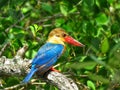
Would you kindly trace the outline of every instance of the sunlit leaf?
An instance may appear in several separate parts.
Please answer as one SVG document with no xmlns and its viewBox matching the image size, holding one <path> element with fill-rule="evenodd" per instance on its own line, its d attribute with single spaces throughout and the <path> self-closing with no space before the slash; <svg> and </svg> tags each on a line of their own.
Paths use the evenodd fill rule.
<svg viewBox="0 0 120 90">
<path fill-rule="evenodd" d="M 38 29 L 38 25 L 36 24 L 33 25 L 35 29 L 36 31 Z"/>
<path fill-rule="evenodd" d="M 42 30 L 44 28 L 42 26 L 38 26 L 37 31 Z"/>
<path fill-rule="evenodd" d="M 77 11 L 77 7 L 73 7 L 73 9 L 69 11 L 69 13 L 73 13 Z"/>
<path fill-rule="evenodd" d="M 107 16 L 105 16 L 107 15 L 103 13 L 99 13 L 96 18 L 96 23 L 99 25 L 107 25 L 109 20 Z"/>
<path fill-rule="evenodd" d="M 31 7 L 24 7 L 20 9 L 23 11 L 21 12 L 26 13 L 31 10 Z"/>
<path fill-rule="evenodd" d="M 34 26 L 30 26 L 30 29 L 34 37 L 36 36 L 36 32 Z"/>
<path fill-rule="evenodd" d="M 13 33 L 9 33 L 11 34 L 8 34 L 9 38 L 10 39 L 14 39 L 15 38 Z"/>
<path fill-rule="evenodd" d="M 91 88 L 91 90 L 96 90 L 95 87 L 95 85 L 92 81 L 88 80 L 87 82 L 87 86 Z"/>
<path fill-rule="evenodd" d="M 101 45 L 101 49 L 102 53 L 106 53 L 109 49 L 109 43 L 107 38 L 106 37 L 102 40 Z"/>
<path fill-rule="evenodd" d="M 116 4 L 115 8 L 118 9 L 120 9 L 120 4 Z"/>
<path fill-rule="evenodd" d="M 65 16 L 69 15 L 68 14 L 68 7 L 63 3 L 61 3 L 60 6 L 61 13 Z"/>
</svg>

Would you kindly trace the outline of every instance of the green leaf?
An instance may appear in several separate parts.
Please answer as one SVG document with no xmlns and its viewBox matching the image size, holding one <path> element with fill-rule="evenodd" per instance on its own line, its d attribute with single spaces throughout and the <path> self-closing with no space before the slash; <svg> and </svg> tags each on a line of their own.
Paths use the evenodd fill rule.
<svg viewBox="0 0 120 90">
<path fill-rule="evenodd" d="M 36 24 L 33 25 L 35 29 L 36 31 L 38 29 L 38 25 Z"/>
<path fill-rule="evenodd" d="M 8 35 L 9 39 L 14 39 L 15 37 L 13 33 L 9 33 Z M 11 28 L 11 30 L 12 30 L 12 29 Z"/>
<path fill-rule="evenodd" d="M 48 3 L 42 3 L 42 8 L 46 11 L 50 13 L 52 13 L 52 6 Z"/>
<path fill-rule="evenodd" d="M 91 90 L 96 90 L 95 87 L 95 85 L 92 81 L 88 80 L 87 82 L 87 86 L 91 88 Z"/>
<path fill-rule="evenodd" d="M 107 16 L 103 13 L 99 13 L 96 18 L 96 23 L 99 25 L 107 25 L 107 24 L 109 20 Z"/>
<path fill-rule="evenodd" d="M 73 13 L 77 11 L 77 7 L 72 7 L 74 8 L 70 10 L 69 13 Z"/>
<path fill-rule="evenodd" d="M 36 36 L 36 32 L 34 26 L 30 26 L 30 29 L 34 37 Z"/>
<path fill-rule="evenodd" d="M 116 4 L 115 7 L 115 9 L 120 9 L 120 4 Z"/>
<path fill-rule="evenodd" d="M 56 27 L 60 27 L 65 21 L 64 19 L 56 19 L 55 24 Z"/>
<path fill-rule="evenodd" d="M 31 31 L 34 37 L 36 37 L 37 30 L 38 31 L 42 29 L 42 26 L 37 26 L 39 25 L 35 24 L 31 26 L 30 27 Z"/>
<path fill-rule="evenodd" d="M 111 4 L 116 0 L 106 0 Z"/>
<path fill-rule="evenodd" d="M 63 15 L 66 16 L 68 15 L 68 8 L 66 4 L 65 6 L 65 4 L 61 2 L 60 6 L 60 10 Z"/>
<path fill-rule="evenodd" d="M 26 13 L 30 11 L 31 9 L 31 7 L 24 7 L 21 9 L 23 13 Z"/>
<path fill-rule="evenodd" d="M 108 38 L 105 37 L 102 41 L 101 44 L 101 49 L 102 53 L 106 53 L 109 49 L 109 45 Z"/>
<path fill-rule="evenodd" d="M 38 26 L 37 31 L 42 30 L 44 28 L 42 26 Z"/>
</svg>

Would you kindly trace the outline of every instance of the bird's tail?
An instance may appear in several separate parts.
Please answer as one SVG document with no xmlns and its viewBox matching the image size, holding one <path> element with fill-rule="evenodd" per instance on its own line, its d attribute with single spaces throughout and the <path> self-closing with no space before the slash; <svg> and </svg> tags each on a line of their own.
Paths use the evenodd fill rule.
<svg viewBox="0 0 120 90">
<path fill-rule="evenodd" d="M 29 81 L 33 75 L 38 69 L 36 68 L 31 68 L 31 70 L 30 71 L 22 82 L 22 83 L 26 83 L 29 82 Z"/>
</svg>

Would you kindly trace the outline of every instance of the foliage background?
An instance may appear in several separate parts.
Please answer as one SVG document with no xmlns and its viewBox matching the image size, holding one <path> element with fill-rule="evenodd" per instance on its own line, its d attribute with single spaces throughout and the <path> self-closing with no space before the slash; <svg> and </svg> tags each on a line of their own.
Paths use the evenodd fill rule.
<svg viewBox="0 0 120 90">
<path fill-rule="evenodd" d="M 26 44 L 30 47 L 25 55 L 25 58 L 33 58 L 40 46 L 44 44 L 48 34 L 53 28 L 57 27 L 61 27 L 65 29 L 72 36 L 87 46 L 83 48 L 69 46 L 64 54 L 57 63 L 58 66 L 57 69 L 75 80 L 78 85 L 80 81 L 85 84 L 91 88 L 91 90 L 103 90 L 115 88 L 115 90 L 120 89 L 120 57 L 119 59 L 120 51 L 120 0 L 0 0 L 0 50 L 6 45 L 7 46 L 3 52 L 0 55 L 1 56 L 3 55 L 11 59 L 15 55 L 17 50 L 24 45 Z M 14 85 L 22 81 L 23 77 L 19 78 L 20 77 L 14 77 L 0 78 L 5 82 L 1 88 L 3 88 Z M 57 90 L 55 87 L 48 84 L 43 85 L 26 87 L 33 90 L 39 88 L 43 88 L 46 90 Z"/>
</svg>

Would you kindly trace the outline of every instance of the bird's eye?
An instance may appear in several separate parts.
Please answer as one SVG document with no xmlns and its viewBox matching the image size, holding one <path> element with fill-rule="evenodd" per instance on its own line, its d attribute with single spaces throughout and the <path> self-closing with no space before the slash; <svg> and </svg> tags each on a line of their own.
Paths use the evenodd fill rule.
<svg viewBox="0 0 120 90">
<path fill-rule="evenodd" d="M 64 37 L 65 37 L 68 35 L 66 34 L 61 35 Z"/>
</svg>

